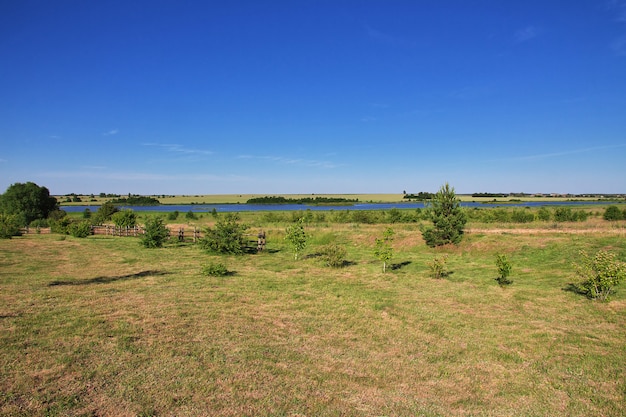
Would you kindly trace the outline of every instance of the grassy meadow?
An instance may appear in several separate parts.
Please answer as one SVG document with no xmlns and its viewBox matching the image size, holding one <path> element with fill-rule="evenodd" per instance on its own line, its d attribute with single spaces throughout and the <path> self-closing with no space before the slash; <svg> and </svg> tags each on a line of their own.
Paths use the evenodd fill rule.
<svg viewBox="0 0 626 417">
<path fill-rule="evenodd" d="M 383 275 L 381 262 L 373 256 L 374 242 L 389 225 L 315 224 L 306 227 L 311 239 L 302 259 L 295 261 L 283 241 L 285 224 L 266 224 L 267 251 L 254 255 L 220 256 L 205 253 L 191 243 L 171 243 L 160 249 L 143 249 L 136 238 L 93 236 L 81 239 L 56 235 L 28 235 L 0 242 L 0 415 L 12 416 L 360 416 L 626 416 L 626 287 L 623 283 L 608 303 L 595 302 L 567 289 L 578 280 L 572 266 L 580 251 L 610 250 L 626 261 L 626 226 L 594 219 L 574 227 L 534 224 L 517 227 L 472 224 L 460 246 L 432 249 L 425 246 L 417 224 L 395 224 L 393 268 Z M 335 269 L 324 266 L 315 249 L 333 241 L 347 248 L 346 266 Z M 500 288 L 496 282 L 495 255 L 505 252 L 513 265 L 511 286 Z M 448 274 L 442 279 L 430 278 L 428 262 L 446 254 Z M 202 275 L 202 267 L 210 262 L 223 262 L 232 273 L 221 278 Z"/>
</svg>

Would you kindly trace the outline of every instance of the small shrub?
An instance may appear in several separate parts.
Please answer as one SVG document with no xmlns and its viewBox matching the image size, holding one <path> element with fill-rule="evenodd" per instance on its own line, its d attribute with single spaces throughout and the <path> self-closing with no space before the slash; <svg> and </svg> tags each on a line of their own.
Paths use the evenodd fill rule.
<svg viewBox="0 0 626 417">
<path fill-rule="evenodd" d="M 300 218 L 296 223 L 287 227 L 285 234 L 285 240 L 292 250 L 294 255 L 294 259 L 297 260 L 300 252 L 301 252 L 306 248 L 309 238 L 304 229 L 304 219 Z"/>
<path fill-rule="evenodd" d="M 67 229 L 69 234 L 74 237 L 79 238 L 84 238 L 91 235 L 91 223 L 87 221 L 82 221 L 80 222 L 74 222 L 69 225 Z"/>
<path fill-rule="evenodd" d="M 49 223 L 48 219 L 37 219 L 33 221 L 29 224 L 30 229 L 31 228 L 44 228 L 49 227 L 50 223 Z"/>
<path fill-rule="evenodd" d="M 145 228 L 145 232 L 141 239 L 142 245 L 147 248 L 160 248 L 169 236 L 169 231 L 165 225 L 162 218 L 158 217 L 146 219 Z"/>
<path fill-rule="evenodd" d="M 432 261 L 428 263 L 429 271 L 430 269 L 430 274 L 432 278 L 439 279 L 447 275 L 446 264 L 447 260 L 447 256 L 436 256 Z"/>
<path fill-rule="evenodd" d="M 211 262 L 203 267 L 202 271 L 203 275 L 212 276 L 216 276 L 216 277 L 229 275 L 231 272 L 227 269 L 225 265 L 221 263 L 215 263 Z"/>
<path fill-rule="evenodd" d="M 612 205 L 607 207 L 605 211 L 603 216 L 604 220 L 611 221 L 616 221 L 624 219 L 624 214 L 616 205 Z"/>
<path fill-rule="evenodd" d="M 131 228 L 135 226 L 137 222 L 137 217 L 135 213 L 130 209 L 126 209 L 126 210 L 115 212 L 111 217 L 112 220 L 117 227 L 126 228 Z"/>
<path fill-rule="evenodd" d="M 275 212 L 269 211 L 264 213 L 261 217 L 261 221 L 264 223 L 278 223 L 284 221 L 284 217 L 282 214 Z"/>
<path fill-rule="evenodd" d="M 512 267 L 506 255 L 504 254 L 498 254 L 495 261 L 499 276 L 496 279 L 496 280 L 500 286 L 508 285 L 513 282 L 507 278 L 511 274 Z"/>
<path fill-rule="evenodd" d="M 387 214 L 387 221 L 390 223 L 399 223 L 403 221 L 403 217 L 402 212 L 398 209 L 394 207 L 394 208 L 390 209 L 388 213 Z"/>
<path fill-rule="evenodd" d="M 532 222 L 535 220 L 535 216 L 532 212 L 527 209 L 514 209 L 511 214 L 511 220 L 512 222 L 521 223 L 527 223 Z"/>
<path fill-rule="evenodd" d="M 14 236 L 18 236 L 20 234 L 20 230 L 18 222 L 15 215 L 7 215 L 0 213 L 0 238 L 5 239 L 9 239 Z"/>
<path fill-rule="evenodd" d="M 387 228 L 384 232 L 382 238 L 376 238 L 375 243 L 375 249 L 374 254 L 379 260 L 383 262 L 383 273 L 386 273 L 387 265 L 391 260 L 393 256 L 393 250 L 392 243 L 394 239 L 395 231 L 391 228 Z"/>
<path fill-rule="evenodd" d="M 584 250 L 580 252 L 582 259 L 581 263 L 575 265 L 576 272 L 584 280 L 576 286 L 579 291 L 585 294 L 591 299 L 606 300 L 613 291 L 613 288 L 619 284 L 626 276 L 626 263 L 617 260 L 615 254 L 601 250 L 592 257 L 588 255 Z"/>
<path fill-rule="evenodd" d="M 50 223 L 51 232 L 65 235 L 68 234 L 69 227 L 71 223 L 71 220 L 67 217 L 63 217 L 57 220 L 51 220 Z"/>
<path fill-rule="evenodd" d="M 541 207 L 537 212 L 537 218 L 541 221 L 547 222 L 551 220 L 552 218 L 552 214 L 550 210 L 545 207 Z"/>
<path fill-rule="evenodd" d="M 227 215 L 225 219 L 219 218 L 214 228 L 207 228 L 204 238 L 199 241 L 202 248 L 210 252 L 217 253 L 238 255 L 244 253 L 245 244 L 244 233 L 248 226 L 244 224 L 240 224 L 236 222 L 237 217 L 233 216 Z"/>
<path fill-rule="evenodd" d="M 326 265 L 330 267 L 337 268 L 344 266 L 347 252 L 345 248 L 341 246 L 336 243 L 330 243 L 321 247 L 319 252 L 323 261 Z"/>
<path fill-rule="evenodd" d="M 170 212 L 168 214 L 167 219 L 171 221 L 176 221 L 179 215 L 179 211 L 175 210 L 176 211 Z"/>
<path fill-rule="evenodd" d="M 197 218 L 195 214 L 192 210 L 190 210 L 186 213 L 185 218 L 188 220 L 196 220 Z"/>
<path fill-rule="evenodd" d="M 114 203 L 109 202 L 105 202 L 105 203 L 101 205 L 97 211 L 94 216 L 94 224 L 100 225 L 110 220 L 111 220 L 112 216 L 120 210 L 112 204 Z"/>
</svg>

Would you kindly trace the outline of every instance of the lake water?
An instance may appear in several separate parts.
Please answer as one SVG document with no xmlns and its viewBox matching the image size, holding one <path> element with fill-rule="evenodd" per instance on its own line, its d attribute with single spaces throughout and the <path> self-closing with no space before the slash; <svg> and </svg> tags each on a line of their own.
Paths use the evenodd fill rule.
<svg viewBox="0 0 626 417">
<path fill-rule="evenodd" d="M 120 206 L 119 209 L 131 209 L 135 211 L 177 212 L 184 213 L 191 211 L 197 213 L 212 212 L 214 209 L 219 212 L 296 211 L 324 211 L 389 210 L 394 208 L 401 209 L 416 209 L 425 207 L 424 202 L 402 202 L 400 203 L 358 203 L 350 206 L 342 205 L 333 206 L 328 204 L 323 206 L 300 204 L 279 204 L 275 205 L 255 204 L 205 204 L 183 205 L 137 206 Z M 493 203 L 462 202 L 460 206 L 472 208 L 519 207 L 562 206 L 582 206 L 611 204 L 611 202 L 601 201 L 538 201 L 536 202 Z M 60 206 L 67 212 L 81 212 L 88 208 L 92 211 L 96 211 L 100 206 L 79 205 L 81 206 Z"/>
</svg>

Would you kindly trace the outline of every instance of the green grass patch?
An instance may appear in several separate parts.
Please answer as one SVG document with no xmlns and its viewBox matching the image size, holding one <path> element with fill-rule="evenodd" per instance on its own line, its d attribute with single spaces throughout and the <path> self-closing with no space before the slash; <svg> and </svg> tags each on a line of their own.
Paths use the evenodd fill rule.
<svg viewBox="0 0 626 417">
<path fill-rule="evenodd" d="M 192 244 L 168 244 L 162 249 L 143 249 L 136 238 L 91 237 L 58 239 L 56 235 L 30 235 L 0 242 L 0 415 L 262 415 L 362 416 L 367 415 L 480 416 L 601 416 L 626 414 L 626 370 L 622 365 L 626 352 L 626 291 L 622 286 L 608 303 L 593 302 L 567 289 L 567 284 L 577 279 L 571 265 L 580 250 L 612 250 L 624 261 L 626 250 L 623 233 L 565 233 L 559 231 L 492 233 L 487 229 L 466 235 L 460 245 L 435 249 L 427 248 L 415 227 L 395 226 L 393 267 L 383 274 L 374 253 L 374 240 L 387 225 L 319 225 L 306 229 L 312 238 L 303 258 L 296 261 L 284 244 L 284 225 L 267 226 L 267 251 L 256 255 L 228 256 L 209 255 Z M 325 267 L 313 256 L 318 246 L 334 242 L 345 246 L 347 265 L 339 269 Z M 502 289 L 494 279 L 499 274 L 494 262 L 496 253 L 505 253 L 512 265 L 512 285 Z M 447 257 L 445 278 L 431 279 L 428 263 L 441 254 Z M 203 266 L 221 263 L 235 272 L 223 278 L 203 274 Z"/>
</svg>

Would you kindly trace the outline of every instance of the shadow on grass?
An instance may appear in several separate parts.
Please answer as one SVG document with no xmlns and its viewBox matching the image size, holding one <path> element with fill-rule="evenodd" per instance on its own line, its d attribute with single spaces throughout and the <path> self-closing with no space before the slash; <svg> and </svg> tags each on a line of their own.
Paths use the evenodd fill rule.
<svg viewBox="0 0 626 417">
<path fill-rule="evenodd" d="M 411 264 L 413 262 L 409 261 L 404 261 L 404 262 L 392 264 L 390 267 L 391 270 L 398 270 L 402 268 Z"/>
<path fill-rule="evenodd" d="M 445 271 L 436 276 L 431 273 L 429 277 L 436 280 L 442 280 L 447 279 L 452 277 L 454 273 L 454 271 Z M 462 282 L 461 278 L 457 279 L 450 279 L 451 282 Z"/>
<path fill-rule="evenodd" d="M 86 280 L 56 280 L 49 283 L 48 286 L 76 285 L 105 284 L 122 280 L 137 279 L 149 276 L 159 276 L 168 275 L 170 272 L 155 270 L 147 270 L 136 273 L 118 276 L 102 276 L 96 277 Z"/>
<path fill-rule="evenodd" d="M 589 298 L 590 298 L 588 292 L 582 288 L 578 285 L 573 283 L 569 283 L 564 287 L 561 289 L 564 291 L 569 292 Z"/>
<path fill-rule="evenodd" d="M 270 249 L 266 248 L 262 250 L 259 251 L 257 247 L 255 246 L 246 246 L 242 248 L 244 254 L 249 254 L 254 255 L 264 253 L 276 253 L 280 252 L 280 250 L 274 249 Z"/>
</svg>

